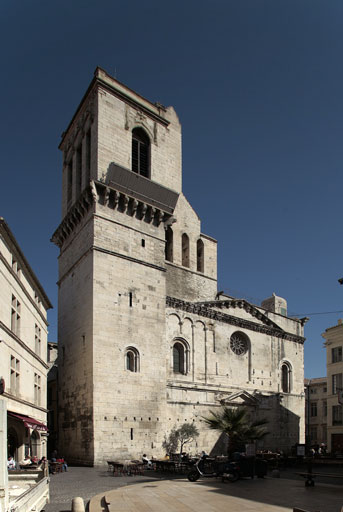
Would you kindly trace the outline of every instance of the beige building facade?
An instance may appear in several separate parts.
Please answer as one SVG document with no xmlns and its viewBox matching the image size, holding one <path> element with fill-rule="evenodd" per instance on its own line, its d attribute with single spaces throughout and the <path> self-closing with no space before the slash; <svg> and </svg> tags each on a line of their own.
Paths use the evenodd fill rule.
<svg viewBox="0 0 343 512">
<path fill-rule="evenodd" d="M 202 418 L 223 404 L 249 407 L 252 417 L 268 417 L 271 434 L 264 440 L 265 446 L 287 450 L 297 442 L 304 442 L 305 429 L 304 366 L 303 355 L 304 321 L 287 317 L 287 302 L 274 294 L 259 306 L 217 292 L 217 241 L 202 232 L 200 219 L 182 192 L 181 126 L 173 108 L 150 102 L 97 68 L 93 80 L 62 137 L 60 148 L 63 153 L 62 196 L 62 220 L 52 239 L 59 247 L 59 408 L 60 414 L 59 437 L 60 449 L 68 460 L 88 464 L 100 464 L 111 458 L 140 458 L 143 452 L 156 457 L 163 455 L 162 443 L 172 428 L 186 422 L 195 423 L 201 436 L 190 448 L 194 453 L 200 450 L 224 451 L 216 433 L 207 429 Z"/>
<path fill-rule="evenodd" d="M 306 411 L 305 418 L 306 416 L 306 437 L 310 446 L 314 446 L 323 444 L 327 445 L 327 398 L 328 394 L 327 389 L 327 378 L 325 377 L 317 378 L 305 379 Z"/>
<path fill-rule="evenodd" d="M 52 307 L 48 298 L 15 239 L 13 234 L 4 219 L 0 217 L 0 374 L 2 381 L 2 392 L 0 399 L 6 401 L 7 417 L 7 453 L 15 458 L 16 462 L 20 462 L 25 455 L 41 457 L 46 455 L 47 433 L 46 385 L 47 375 L 47 310 Z"/>
<path fill-rule="evenodd" d="M 327 406 L 328 410 L 327 427 L 327 439 L 328 451 L 334 454 L 343 455 L 343 358 L 342 354 L 343 348 L 343 320 L 339 319 L 337 325 L 329 328 L 322 335 L 326 341 L 325 342 L 327 361 L 327 379 L 328 387 Z"/>
</svg>

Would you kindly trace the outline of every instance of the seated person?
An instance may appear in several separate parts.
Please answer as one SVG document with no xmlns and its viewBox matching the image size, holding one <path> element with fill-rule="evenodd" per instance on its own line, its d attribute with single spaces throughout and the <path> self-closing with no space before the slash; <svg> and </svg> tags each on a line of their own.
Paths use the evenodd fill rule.
<svg viewBox="0 0 343 512">
<path fill-rule="evenodd" d="M 13 456 L 9 456 L 8 458 L 7 465 L 8 470 L 15 470 L 16 468 L 16 464 L 14 459 Z"/>
<path fill-rule="evenodd" d="M 62 464 L 62 473 L 63 471 L 67 472 L 68 471 L 68 467 L 66 461 L 65 462 L 63 455 L 60 459 L 59 457 L 56 462 L 57 462 L 61 464 Z"/>
</svg>

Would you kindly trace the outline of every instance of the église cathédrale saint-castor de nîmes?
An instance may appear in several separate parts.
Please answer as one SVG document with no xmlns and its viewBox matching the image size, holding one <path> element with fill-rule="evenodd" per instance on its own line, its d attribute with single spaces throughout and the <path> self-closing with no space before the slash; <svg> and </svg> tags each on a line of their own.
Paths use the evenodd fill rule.
<svg viewBox="0 0 343 512">
<path fill-rule="evenodd" d="M 201 434 L 188 449 L 194 453 L 205 450 L 211 453 L 226 451 L 218 439 L 220 433 L 208 429 L 202 418 L 222 405 L 247 406 L 252 418 L 267 417 L 269 434 L 262 440 L 260 446 L 287 451 L 298 442 L 304 442 L 304 321 L 287 317 L 287 301 L 273 294 L 259 306 L 217 291 L 217 241 L 201 231 L 201 221 L 182 192 L 181 126 L 175 109 L 148 101 L 97 67 L 94 77 L 64 133 L 59 147 L 63 154 L 62 185 L 62 220 L 51 240 L 60 247 L 58 284 L 59 346 L 59 450 L 68 461 L 98 465 L 109 459 L 137 459 L 144 453 L 157 457 L 165 454 L 162 443 L 172 428 L 186 422 L 195 424 Z"/>
</svg>

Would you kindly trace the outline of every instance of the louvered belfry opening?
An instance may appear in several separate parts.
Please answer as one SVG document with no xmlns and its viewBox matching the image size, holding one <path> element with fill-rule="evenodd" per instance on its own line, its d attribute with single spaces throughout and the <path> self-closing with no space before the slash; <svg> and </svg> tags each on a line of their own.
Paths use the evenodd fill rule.
<svg viewBox="0 0 343 512">
<path fill-rule="evenodd" d="M 137 173 L 145 177 L 149 178 L 149 156 L 150 142 L 149 138 L 143 129 L 139 128 L 135 128 L 132 132 L 132 171 Z"/>
</svg>

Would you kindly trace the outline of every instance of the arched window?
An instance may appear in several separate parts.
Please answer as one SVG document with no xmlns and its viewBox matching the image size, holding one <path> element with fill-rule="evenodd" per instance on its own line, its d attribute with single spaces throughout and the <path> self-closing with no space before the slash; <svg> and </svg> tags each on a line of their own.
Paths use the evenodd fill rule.
<svg viewBox="0 0 343 512">
<path fill-rule="evenodd" d="M 138 350 L 133 347 L 129 347 L 126 349 L 125 356 L 125 369 L 132 372 L 139 372 L 139 354 Z"/>
<path fill-rule="evenodd" d="M 34 456 L 39 458 L 41 456 L 40 449 L 41 445 L 39 433 L 35 430 L 33 430 L 31 434 L 30 441 L 30 450 L 31 456 Z"/>
<path fill-rule="evenodd" d="M 166 230 L 165 235 L 166 244 L 165 245 L 165 259 L 168 261 L 173 262 L 173 232 L 171 228 L 169 226 Z"/>
<path fill-rule="evenodd" d="M 291 368 L 289 364 L 285 362 L 285 363 L 282 364 L 281 369 L 281 386 L 282 392 L 287 393 L 291 392 Z"/>
<path fill-rule="evenodd" d="M 174 342 L 172 355 L 173 359 L 173 373 L 188 374 L 188 350 L 186 345 L 180 341 Z"/>
<path fill-rule="evenodd" d="M 189 267 L 189 239 L 188 235 L 184 233 L 182 236 L 182 265 L 186 267 Z"/>
<path fill-rule="evenodd" d="M 204 271 L 204 244 L 202 240 L 200 239 L 198 239 L 197 244 L 197 271 L 203 273 Z"/>
<path fill-rule="evenodd" d="M 150 140 L 146 133 L 143 129 L 139 128 L 135 128 L 132 132 L 132 171 L 145 177 L 149 178 L 150 158 Z"/>
</svg>

